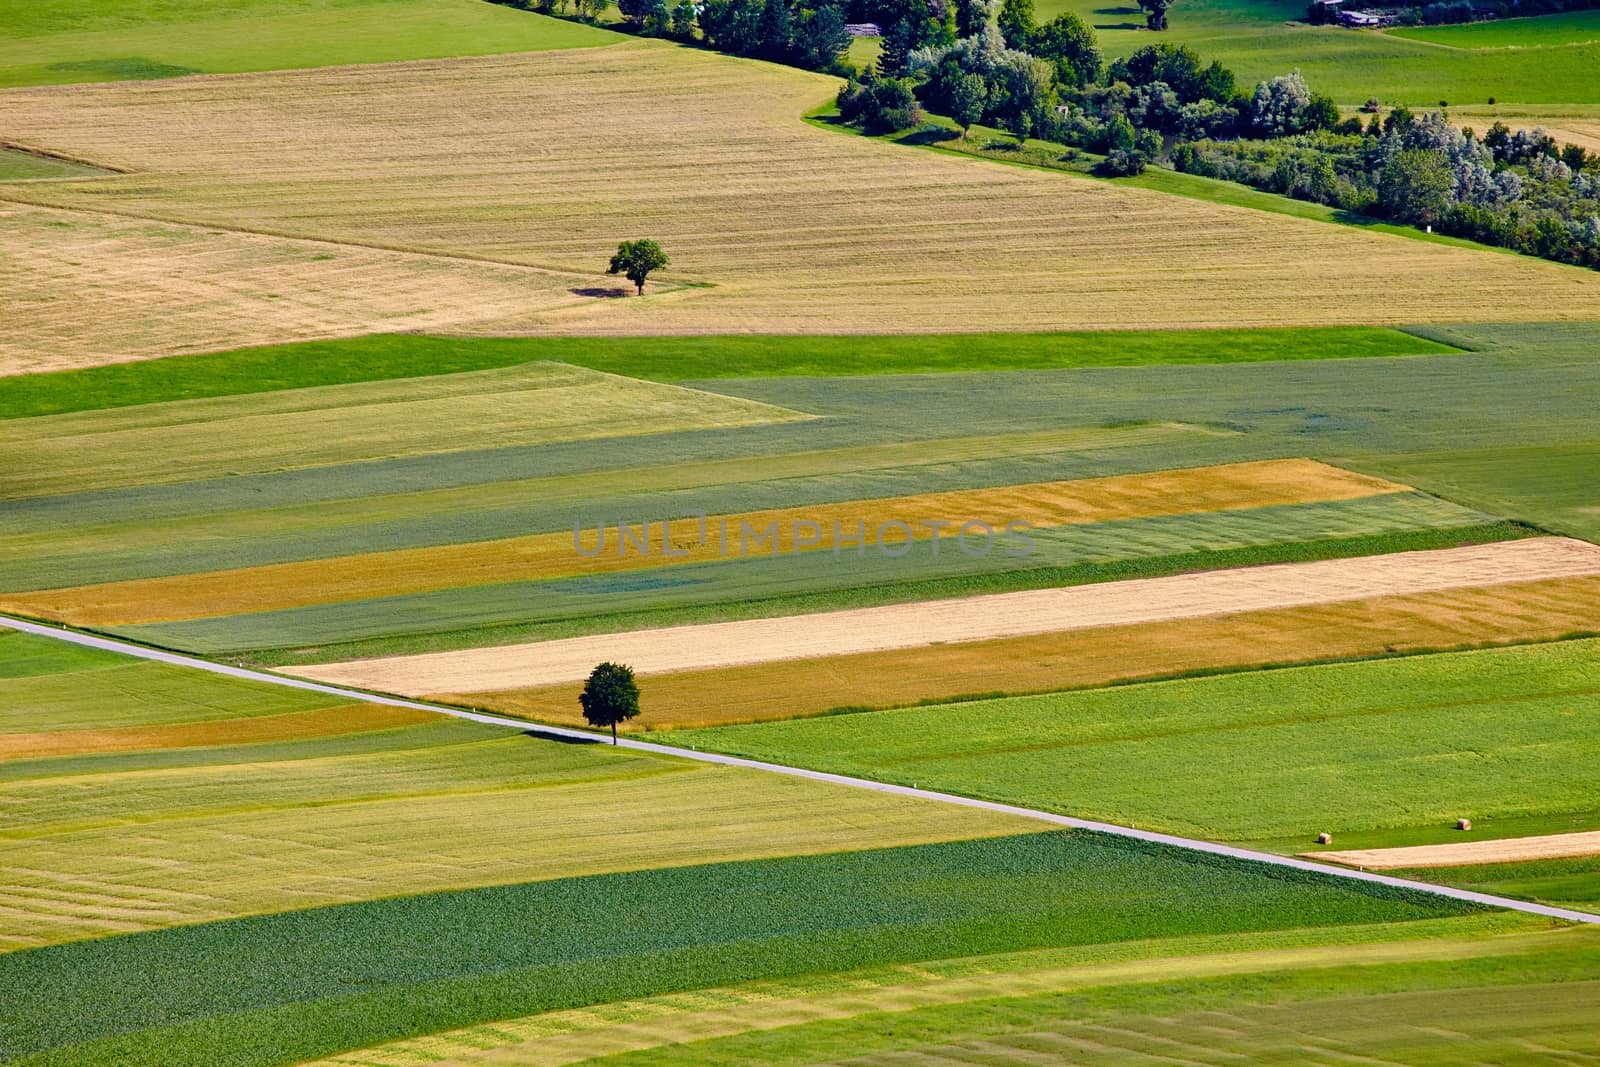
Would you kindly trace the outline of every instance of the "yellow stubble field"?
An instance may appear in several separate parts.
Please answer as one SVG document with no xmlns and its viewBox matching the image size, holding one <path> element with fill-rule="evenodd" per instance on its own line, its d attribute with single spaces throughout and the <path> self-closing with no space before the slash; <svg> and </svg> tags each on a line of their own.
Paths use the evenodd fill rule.
<svg viewBox="0 0 1600 1067">
<path fill-rule="evenodd" d="M 835 79 L 649 41 L 603 49 L 0 93 L 1 135 L 136 172 L 104 179 L 7 187 L 3 197 L 353 244 L 476 257 L 572 272 L 600 270 L 619 239 L 651 235 L 673 255 L 671 284 L 648 300 L 587 299 L 558 312 L 536 297 L 523 309 L 486 302 L 473 329 L 571 333 L 856 332 L 990 328 L 1043 329 L 1584 318 L 1600 315 L 1600 275 L 1520 257 L 1457 248 L 855 138 L 804 124 L 800 116 L 832 95 Z"/>
</svg>

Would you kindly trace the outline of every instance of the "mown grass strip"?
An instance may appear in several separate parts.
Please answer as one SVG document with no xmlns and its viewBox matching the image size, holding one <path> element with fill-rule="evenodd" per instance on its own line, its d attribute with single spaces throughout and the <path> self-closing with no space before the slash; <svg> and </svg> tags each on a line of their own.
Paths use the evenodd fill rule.
<svg viewBox="0 0 1600 1067">
<path fill-rule="evenodd" d="M 412 1067 L 416 1063 L 488 1058 L 490 1062 L 516 1061 L 522 1067 L 544 1067 L 588 1060 L 597 1048 L 635 1051 L 822 1020 L 1036 994 L 1041 988 L 1080 989 L 1131 984 L 1144 980 L 1273 971 L 1279 969 L 1420 959 L 1432 960 L 1531 952 L 1554 943 L 1547 924 L 1499 914 L 1411 922 L 1221 935 L 1200 935 L 929 961 L 754 982 L 508 1019 L 350 1052 L 317 1061 L 313 1067 Z"/>
<path fill-rule="evenodd" d="M 1213 1062 L 1302 1062 L 1313 1053 L 1326 1062 L 1370 1061 L 1439 1064 L 1516 1061 L 1535 1049 L 1580 1056 L 1600 1051 L 1592 1019 L 1600 1004 L 1600 983 L 1591 979 L 1600 951 L 1592 932 L 1553 934 L 1499 953 L 1483 942 L 1438 959 L 1362 962 L 1354 952 L 1346 962 L 1330 951 L 1250 973 L 1197 975 L 1205 960 L 1175 961 L 1165 976 L 1154 969 L 1128 982 L 923 1006 L 911 1001 L 892 1008 L 696 1041 L 692 1032 L 649 1049 L 583 1060 L 607 1067 L 790 1065 L 842 1061 L 874 1067 L 914 1062 L 933 1065 L 985 1062 L 1065 1062 L 1098 1064 L 1164 1062 L 1198 1047 Z"/>
<path fill-rule="evenodd" d="M 1049 832 L 986 841 L 671 869 L 511 886 L 287 913 L 0 956 L 0 982 L 20 994 L 9 999 L 0 1052 L 30 1064 L 272 1064 L 507 1016 L 769 976 L 1055 945 L 1092 944 L 1146 937 L 1429 918 L 1478 910 L 1456 902 L 1088 834 Z"/>
<path fill-rule="evenodd" d="M 1369 327 L 946 334 L 911 336 L 750 336 L 587 338 L 460 338 L 392 334 L 249 348 L 207 355 L 175 357 L 78 370 L 0 378 L 0 420 L 191 399 L 496 369 L 541 360 L 552 360 L 623 375 L 661 381 L 800 375 L 820 376 L 1359 358 L 1450 353 L 1453 347 L 1393 329 Z"/>
</svg>

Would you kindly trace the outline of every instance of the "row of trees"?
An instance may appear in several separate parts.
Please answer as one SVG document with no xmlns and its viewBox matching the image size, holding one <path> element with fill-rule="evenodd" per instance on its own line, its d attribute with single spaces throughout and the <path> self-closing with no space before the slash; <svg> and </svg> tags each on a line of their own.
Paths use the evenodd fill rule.
<svg viewBox="0 0 1600 1067">
<path fill-rule="evenodd" d="M 1387 218 L 1563 262 L 1600 268 L 1600 158 L 1575 145 L 1561 146 L 1541 130 L 1515 132 L 1498 122 L 1480 139 L 1472 130 L 1455 128 L 1441 111 L 1418 116 L 1399 108 L 1379 124 L 1376 119 L 1361 131 L 1324 131 L 1273 140 L 1201 141 L 1180 145 L 1172 154 L 1177 169 L 1239 182 L 1302 199 Z"/>
</svg>

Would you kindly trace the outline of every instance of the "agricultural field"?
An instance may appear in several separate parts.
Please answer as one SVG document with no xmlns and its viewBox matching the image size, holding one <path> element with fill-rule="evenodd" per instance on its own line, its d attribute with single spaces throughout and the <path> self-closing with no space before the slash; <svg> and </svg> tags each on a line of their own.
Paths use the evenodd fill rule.
<svg viewBox="0 0 1600 1067">
<path fill-rule="evenodd" d="M 1255 672 L 1037 696 L 978 701 L 673 733 L 677 743 L 1036 806 L 1108 821 L 1269 847 L 1307 848 L 1317 833 L 1331 832 L 1335 839 L 1429 829 L 1446 841 L 1456 817 L 1487 825 L 1517 820 L 1516 837 L 1531 834 L 1530 822 L 1564 830 L 1600 827 L 1586 770 L 1595 744 L 1595 639 L 1584 639 L 1519 647 Z M 1577 904 L 1594 901 L 1592 876 Z"/>
<path fill-rule="evenodd" d="M 457 329 L 483 333 L 639 334 L 951 332 L 973 329 L 1051 330 L 1581 319 L 1600 315 L 1600 277 L 1591 271 L 1013 166 L 1004 167 L 850 137 L 799 121 L 836 90 L 835 79 L 643 40 L 607 47 L 423 64 L 90 86 L 0 94 L 7 138 L 139 173 L 135 178 L 6 186 L 6 201 L 314 241 L 448 261 L 440 272 L 541 268 L 549 285 L 520 310 L 484 303 L 469 310 L 442 297 L 429 309 Z M 623 223 L 670 246 L 673 260 L 647 300 L 610 299 L 615 282 L 577 279 L 601 270 Z M 63 262 L 55 295 L 41 290 L 13 331 L 47 335 L 76 314 L 80 278 Z M 148 271 L 148 257 L 101 257 L 93 273 L 127 269 L 131 285 L 165 291 L 169 281 Z M 418 328 L 372 318 L 346 333 Z M 153 336 L 138 355 L 182 351 Z M 495 120 L 509 112 L 541 115 L 538 125 Z M 485 129 L 460 121 L 463 113 L 487 115 Z M 475 160 L 468 168 L 440 165 L 462 155 Z M 881 216 L 886 202 L 896 205 L 892 227 Z M 582 112 L 565 106 L 578 95 L 590 103 Z M 718 173 L 712 189 L 696 178 Z"/>
<path fill-rule="evenodd" d="M 1504 19 L 1464 25 L 1399 28 L 1388 31 L 1390 36 L 1419 40 L 1461 49 L 1495 49 L 1510 48 L 1535 49 L 1600 41 L 1600 12 L 1589 10 L 1527 18 Z"/>
<path fill-rule="evenodd" d="M 178 0 L 7 0 L 0 4 L 0 24 L 8 31 L 0 43 L 0 87 L 170 78 L 205 73 L 227 73 L 376 63 L 552 49 L 601 47 L 621 39 L 602 30 L 469 0 L 207 0 L 199 4 Z"/>
<path fill-rule="evenodd" d="M 554 1029 L 572 1036 L 627 1019 L 691 1028 L 711 1005 L 736 1008 L 702 1035 L 766 1031 L 778 990 L 834 1021 L 915 1007 L 1021 1001 L 1045 987 L 1127 987 L 1182 958 L 1190 980 L 1295 971 L 1312 958 L 1374 976 L 1398 962 L 1439 965 L 1489 956 L 1511 965 L 1537 947 L 1588 952 L 1588 943 L 1547 920 L 1491 914 L 1474 905 L 1093 834 L 1046 830 L 1024 818 L 596 745 L 558 744 L 535 734 L 156 663 L 0 630 L 0 777 L 4 778 L 6 884 L 0 898 L 0 982 L 6 989 L 0 1055 L 19 1063 L 281 1064 L 372 1046 L 385 1063 L 416 1045 L 515 1046 Z M 608 818 L 578 830 L 602 802 Z"/>
<path fill-rule="evenodd" d="M 1480 25 L 1368 31 L 1305 24 L 1306 7 L 1295 0 L 1185 0 L 1171 10 L 1166 40 L 1192 46 L 1208 60 L 1222 61 L 1247 86 L 1299 68 L 1314 90 L 1332 95 L 1340 104 L 1357 105 L 1370 98 L 1413 107 L 1437 107 L 1441 99 L 1453 105 L 1481 105 L 1493 98 L 1502 103 L 1548 105 L 1600 103 L 1600 88 L 1587 74 L 1600 60 L 1600 39 L 1592 12 L 1493 22 Z M 1090 0 L 1039 0 L 1035 7 L 1040 22 L 1069 10 L 1095 30 L 1108 57 L 1124 56 L 1153 40 L 1136 5 Z"/>
<path fill-rule="evenodd" d="M 1600 813 L 1594 791 L 1600 688 L 1600 274 L 1329 206 L 1161 169 L 1115 181 L 1042 141 L 899 144 L 829 124 L 838 76 L 623 33 L 619 15 L 549 17 L 479 0 L 0 0 L 0 1037 L 0 1063 L 42 1067 L 413 1067 L 417 1064 L 1584 1062 L 1600 1057 Z M 1593 13 L 1389 34 L 1306 27 L 1290 0 L 1183 0 L 1163 41 L 1188 43 L 1250 83 L 1297 68 L 1340 104 L 1438 106 L 1481 128 L 1500 117 L 1585 145 L 1600 114 Z M 1152 41 L 1137 9 L 1040 0 L 1038 17 L 1078 10 L 1114 58 Z M 650 238 L 671 253 L 643 282 L 605 272 L 618 241 Z M 607 672 L 635 678 L 639 708 L 616 724 L 596 714 Z"/>
</svg>

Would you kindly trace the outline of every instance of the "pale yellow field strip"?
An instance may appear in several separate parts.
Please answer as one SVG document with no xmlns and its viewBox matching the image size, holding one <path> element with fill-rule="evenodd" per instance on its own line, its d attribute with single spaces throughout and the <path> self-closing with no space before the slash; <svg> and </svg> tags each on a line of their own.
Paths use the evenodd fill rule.
<svg viewBox="0 0 1600 1067">
<path fill-rule="evenodd" d="M 1600 574 L 1600 546 L 1566 538 L 1537 538 L 1479 546 L 1239 569 L 823 613 L 590 636 L 548 642 L 374 659 L 301 668 L 296 673 L 318 680 L 404 694 L 483 691 L 551 684 L 585 677 L 596 663 L 615 659 L 645 674 L 866 652 L 1240 612 L 1541 579 Z"/>
<path fill-rule="evenodd" d="M 1447 867 L 1584 857 L 1600 855 L 1600 831 L 1580 832 L 1431 845 L 1360 850 L 1310 852 L 1303 855 L 1313 859 L 1376 870 L 1411 868 Z"/>
<path fill-rule="evenodd" d="M 1559 639 L 1578 633 L 1600 633 L 1600 576 L 1515 583 L 1122 626 L 851 655 L 652 675 L 642 713 L 625 730 L 679 729 L 790 718 L 823 713 L 833 708 L 906 706 L 972 694 L 1045 692 L 1200 671 Z M 469 694 L 424 694 L 429 701 L 478 707 L 549 722 L 583 726 L 578 699 L 582 683 L 576 680 L 558 685 Z"/>
<path fill-rule="evenodd" d="M 640 778 L 322 804 L 308 803 L 67 831 L 19 840 L 0 839 L 0 951 L 195 922 L 431 891 L 673 866 L 971 839 L 1038 831 L 1035 820 L 749 770 L 698 765 Z M 220 781 L 249 771 L 227 765 L 209 770 Z M 177 771 L 201 789 L 207 772 Z"/>
<path fill-rule="evenodd" d="M 1513 130 L 1541 128 L 1561 144 L 1577 144 L 1593 152 L 1600 152 L 1600 107 L 1592 105 L 1555 105 L 1544 107 L 1525 105 L 1509 105 L 1498 107 L 1450 108 L 1451 118 L 1459 124 L 1471 126 L 1481 135 L 1495 121 L 1501 121 Z"/>
<path fill-rule="evenodd" d="M 0 331 L 0 374 L 31 373 L 258 344 L 409 330 L 445 330 L 490 314 L 520 314 L 588 300 L 569 291 L 596 284 L 593 277 L 248 234 L 73 211 L 55 211 L 0 201 L 0 290 L 6 294 L 4 331 Z"/>
<path fill-rule="evenodd" d="M 326 386 L 238 396 L 176 401 L 0 422 L 0 450 L 9 460 L 0 470 L 0 498 L 159 483 L 470 449 L 575 441 L 669 430 L 709 429 L 801 420 L 812 416 L 755 401 L 548 362 L 434 377 Z"/>
<path fill-rule="evenodd" d="M 837 79 L 645 40 L 599 49 L 0 93 L 1 135 L 138 172 L 89 181 L 11 186 L 4 195 L 45 203 L 370 246 L 458 254 L 580 272 L 599 272 L 621 237 L 651 235 L 673 255 L 666 279 L 712 283 L 638 299 L 592 300 L 568 306 L 484 300 L 473 330 L 602 333 L 863 332 L 971 330 L 975 322 L 1022 330 L 1600 318 L 1600 274 L 1532 259 L 1454 247 L 1056 174 L 919 151 L 812 127 L 799 117 L 837 91 Z M 78 288 L 103 268 L 86 256 L 80 271 L 62 270 L 22 327 L 114 334 L 115 323 L 87 325 L 74 302 Z M 163 264 L 155 257 L 133 283 L 159 290 Z"/>
<path fill-rule="evenodd" d="M 394 1042 L 313 1061 L 313 1067 L 410 1067 L 425 1063 L 448 1067 L 560 1067 L 607 1055 L 859 1015 L 1117 985 L 1266 972 L 1527 954 L 1593 933 L 1557 931 L 1500 932 L 1472 921 L 1474 937 L 1463 924 L 1457 936 L 1439 936 L 1451 928 L 1435 920 L 1416 924 L 1423 929 L 1401 932 L 1393 926 L 1331 930 L 1322 936 L 1329 940 L 1348 938 L 1356 943 L 1318 944 L 1303 931 L 1145 941 L 1087 948 L 1053 949 L 923 963 L 788 980 L 771 980 L 632 1000 L 504 1020 Z M 1228 940 L 1274 946 L 1228 952 Z"/>
<path fill-rule="evenodd" d="M 947 524 L 951 533 L 967 521 L 983 521 L 1000 531 L 1015 520 L 1041 527 L 1287 504 L 1346 500 L 1408 490 L 1405 486 L 1309 460 L 1293 458 L 1131 475 L 876 499 L 708 517 L 704 526 L 694 518 L 670 523 L 674 555 L 663 555 L 661 521 L 650 524 L 648 556 L 640 545 L 625 548 L 614 524 L 607 530 L 605 546 L 593 526 L 586 527 L 579 552 L 572 530 L 482 542 L 356 555 L 278 565 L 53 590 L 0 598 L 0 608 L 28 616 L 89 626 L 111 626 L 280 609 L 335 601 L 399 595 L 464 586 L 701 562 L 717 559 L 833 549 L 836 538 L 876 544 L 884 523 L 898 520 L 908 526 L 883 530 L 884 543 L 903 543 L 907 527 L 918 537 L 928 537 L 934 523 Z M 0 423 L 0 448 L 5 444 L 4 425 Z"/>
<path fill-rule="evenodd" d="M 244 718 L 144 726 L 0 734 L 0 760 L 23 759 L 108 752 L 232 745 L 328 736 L 365 731 L 390 729 L 439 719 L 433 712 L 364 704 Z"/>
</svg>

